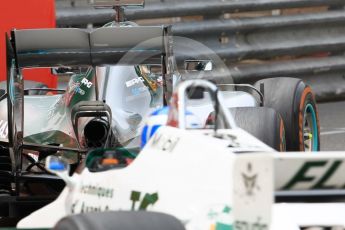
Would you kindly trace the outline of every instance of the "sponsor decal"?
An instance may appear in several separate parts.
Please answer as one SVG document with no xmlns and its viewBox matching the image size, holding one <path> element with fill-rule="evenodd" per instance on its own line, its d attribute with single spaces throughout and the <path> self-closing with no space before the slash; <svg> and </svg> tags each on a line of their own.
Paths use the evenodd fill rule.
<svg viewBox="0 0 345 230">
<path fill-rule="evenodd" d="M 209 133 L 205 133 L 205 135 L 220 139 L 229 141 L 228 147 L 231 148 L 233 148 L 240 147 L 240 143 L 237 141 L 237 137 L 231 134 L 225 133 L 217 133 L 211 132 Z"/>
<path fill-rule="evenodd" d="M 93 197 L 97 197 L 99 199 L 97 200 L 106 199 L 112 199 L 114 195 L 114 190 L 113 188 L 109 188 L 97 185 L 92 185 L 88 184 L 90 185 L 82 185 L 79 191 L 81 195 L 82 194 L 85 194 Z M 77 199 L 72 203 L 71 208 L 71 212 L 72 214 L 77 213 L 98 212 L 105 211 L 109 211 L 109 207 L 107 203 L 106 205 L 96 202 L 92 204 L 88 204 L 84 201 L 79 199 Z"/>
<path fill-rule="evenodd" d="M 210 230 L 232 230 L 233 228 L 230 222 L 231 218 L 230 214 L 231 210 L 231 208 L 230 207 L 226 205 L 220 212 L 216 210 L 211 209 L 208 214 L 208 218 L 214 221 L 215 221 L 215 223 L 211 225 Z"/>
<path fill-rule="evenodd" d="M 137 191 L 132 191 L 130 197 L 130 199 L 132 202 L 131 210 L 133 211 L 138 210 L 147 210 L 147 207 L 151 205 L 154 205 L 159 199 L 158 193 L 155 193 L 151 194 L 147 193 L 141 198 L 141 192 Z M 139 203 L 139 205 L 135 205 L 138 203 Z"/>
<path fill-rule="evenodd" d="M 70 89 L 69 92 L 73 92 L 77 93 L 81 95 L 85 95 L 85 91 L 80 88 L 80 84 L 79 82 L 73 83 L 75 82 L 71 83 Z"/>
<path fill-rule="evenodd" d="M 81 95 L 85 95 L 85 91 L 83 90 L 79 87 L 78 87 L 76 88 L 75 88 L 74 92 L 79 93 Z"/>
<path fill-rule="evenodd" d="M 0 138 L 7 138 L 8 136 L 8 122 L 3 120 L 0 120 Z"/>
<path fill-rule="evenodd" d="M 158 135 L 154 135 L 152 143 L 152 147 L 163 151 L 172 152 L 177 144 L 178 144 L 180 138 L 175 136 L 167 136 L 160 134 L 156 134 Z"/>
<path fill-rule="evenodd" d="M 83 185 L 81 188 L 80 192 L 83 194 L 93 195 L 98 197 L 99 198 L 113 198 L 114 191 L 112 188 L 108 188 L 97 186 L 87 185 Z"/>
<path fill-rule="evenodd" d="M 146 91 L 146 87 L 144 86 L 142 87 L 132 88 L 131 91 L 132 95 L 137 96 L 135 95 L 140 95 L 142 93 Z"/>
<path fill-rule="evenodd" d="M 259 190 L 259 188 L 257 184 L 257 180 L 258 174 L 254 173 L 252 168 L 252 164 L 249 162 L 248 161 L 247 167 L 245 172 L 242 172 L 242 177 L 246 192 L 246 195 L 251 196 L 253 196 L 255 191 L 258 190 Z"/>
<path fill-rule="evenodd" d="M 101 205 L 88 205 L 83 201 L 82 200 L 81 205 L 79 209 L 78 210 L 80 211 L 77 211 L 77 207 L 80 201 L 78 200 L 77 200 L 72 204 L 71 208 L 71 212 L 72 214 L 81 213 L 97 212 L 101 212 L 108 211 L 110 210 L 108 205 L 103 206 Z"/>
<path fill-rule="evenodd" d="M 134 85 L 145 81 L 144 80 L 142 77 L 137 77 L 139 78 L 135 78 L 126 82 L 125 83 L 126 87 L 130 87 Z"/>
<path fill-rule="evenodd" d="M 232 224 L 233 222 L 232 208 L 228 205 L 224 204 L 210 204 L 205 207 L 201 207 L 196 213 L 196 215 L 192 216 L 188 221 L 186 224 L 186 229 L 199 229 L 220 230 L 232 230 L 233 228 Z"/>
<path fill-rule="evenodd" d="M 343 163 L 342 160 L 320 160 L 316 161 L 305 162 L 296 173 L 281 189 L 285 190 L 289 190 L 294 189 L 297 185 L 301 183 L 305 183 L 310 184 L 310 189 L 326 189 L 345 188 L 345 180 L 342 185 L 333 185 L 328 183 L 341 165 Z"/>
<path fill-rule="evenodd" d="M 271 214 L 271 209 L 273 201 L 273 173 L 272 175 L 273 167 L 273 160 L 266 156 L 256 156 L 252 157 L 248 156 L 239 156 L 235 164 L 234 171 L 234 192 L 233 201 L 234 217 L 233 228 L 237 230 L 268 230 L 270 226 Z"/>
<path fill-rule="evenodd" d="M 267 224 L 263 223 L 261 223 L 261 219 L 259 216 L 255 222 L 243 221 L 235 221 L 234 225 L 234 229 L 239 230 L 267 230 L 269 229 Z"/>
<path fill-rule="evenodd" d="M 77 213 L 100 212 L 106 211 L 110 210 L 110 203 L 115 201 L 113 199 L 115 195 L 114 189 L 112 188 L 95 185 L 87 184 L 89 185 L 82 185 L 78 193 L 81 195 L 87 195 L 87 197 L 82 198 L 78 197 L 71 205 L 71 213 L 73 214 Z M 149 206 L 153 206 L 159 199 L 158 193 L 143 193 L 139 191 L 132 191 L 128 197 L 131 201 L 131 205 L 127 210 L 137 210 L 146 211 Z M 95 196 L 96 200 L 90 199 Z"/>
<path fill-rule="evenodd" d="M 93 84 L 93 83 L 88 80 L 89 79 L 83 78 L 81 82 L 81 84 L 85 85 L 87 88 L 91 88 Z"/>
</svg>

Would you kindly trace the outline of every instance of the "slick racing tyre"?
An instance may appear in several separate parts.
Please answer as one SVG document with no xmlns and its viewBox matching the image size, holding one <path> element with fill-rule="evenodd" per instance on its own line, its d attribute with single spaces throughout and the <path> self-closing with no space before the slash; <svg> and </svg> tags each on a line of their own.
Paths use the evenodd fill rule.
<svg viewBox="0 0 345 230">
<path fill-rule="evenodd" d="M 307 152 L 320 150 L 320 136 L 319 119 L 314 95 L 310 87 L 305 84 L 302 80 L 294 78 L 273 78 L 269 79 L 266 79 L 256 82 L 254 86 L 258 89 L 263 88 L 264 100 L 264 107 L 272 108 L 280 114 L 284 122 L 286 137 L 286 147 L 287 151 L 305 151 Z"/>
<path fill-rule="evenodd" d="M 286 151 L 285 144 L 285 137 L 284 124 L 282 118 L 273 109 L 261 107 L 246 107 L 242 108 L 230 108 L 230 111 L 232 114 L 238 127 L 243 129 L 251 134 L 272 148 L 278 151 Z"/>
<path fill-rule="evenodd" d="M 96 229 L 111 230 L 132 230 L 136 229 L 145 230 L 154 230 L 158 229 L 171 230 L 185 230 L 183 224 L 177 219 L 173 216 L 161 213 L 141 211 L 112 211 L 108 212 L 102 212 L 96 213 L 96 212 L 84 214 L 75 215 L 66 217 L 60 220 L 52 230 L 92 230 Z"/>
</svg>

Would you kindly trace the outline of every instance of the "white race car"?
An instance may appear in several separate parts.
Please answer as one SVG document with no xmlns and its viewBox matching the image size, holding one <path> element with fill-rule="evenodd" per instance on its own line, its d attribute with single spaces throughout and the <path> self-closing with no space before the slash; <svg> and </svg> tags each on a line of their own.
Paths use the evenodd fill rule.
<svg viewBox="0 0 345 230">
<path fill-rule="evenodd" d="M 278 153 L 247 132 L 237 127 L 232 115 L 224 105 L 224 101 L 216 86 L 207 81 L 197 80 L 182 82 L 173 95 L 173 100 L 170 106 L 168 124 L 176 127 L 164 126 L 158 129 L 134 161 L 126 167 L 121 167 L 118 156 L 106 154 L 96 159 L 90 153 L 86 160 L 86 168 L 70 177 L 68 173 L 68 165 L 63 159 L 53 156 L 48 158 L 47 169 L 57 174 L 65 181 L 67 186 L 55 201 L 18 222 L 17 228 L 51 228 L 56 225 L 55 229 L 91 229 L 95 227 L 105 229 L 136 229 L 132 226 L 141 226 L 141 229 L 158 229 L 155 221 L 151 222 L 137 216 L 137 212 L 122 212 L 127 211 L 153 211 L 169 214 L 179 219 L 186 229 L 297 229 L 310 226 L 344 226 L 344 204 L 274 204 L 274 190 L 279 196 L 303 194 L 304 191 L 313 190 L 317 193 L 324 190 L 326 194 L 336 188 L 342 188 L 345 182 L 342 178 L 345 167 L 342 163 L 345 161 L 345 156 L 341 154 L 328 154 Z M 186 129 L 186 110 L 189 91 L 201 87 L 211 96 L 215 111 L 215 123 L 212 129 Z M 182 229 L 167 221 L 163 222 L 164 229 Z M 104 214 L 87 214 L 86 217 L 76 215 L 90 212 L 105 212 Z M 120 216 L 124 216 L 123 221 L 118 221 Z M 96 160 L 97 164 L 89 163 Z M 106 212 L 110 210 L 119 212 Z"/>
</svg>

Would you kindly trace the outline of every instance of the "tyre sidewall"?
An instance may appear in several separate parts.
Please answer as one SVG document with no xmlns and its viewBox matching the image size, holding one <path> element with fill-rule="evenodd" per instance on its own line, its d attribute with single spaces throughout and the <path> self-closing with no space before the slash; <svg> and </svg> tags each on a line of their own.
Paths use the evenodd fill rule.
<svg viewBox="0 0 345 230">
<path fill-rule="evenodd" d="M 298 93 L 296 98 L 297 100 L 296 104 L 297 103 L 299 103 L 298 110 L 298 126 L 296 131 L 294 132 L 298 133 L 298 138 L 297 142 L 296 142 L 298 146 L 294 146 L 300 151 L 305 151 L 304 142 L 304 133 L 303 126 L 305 111 L 308 104 L 312 105 L 313 109 L 314 109 L 316 118 L 317 126 L 317 134 L 318 143 L 316 151 L 320 151 L 320 133 L 319 120 L 318 113 L 315 101 L 315 98 L 312 91 L 310 87 L 303 84 L 303 89 L 298 89 L 297 93 Z"/>
<path fill-rule="evenodd" d="M 303 119 L 305 107 L 308 103 L 312 105 L 316 115 L 318 130 L 317 129 L 318 140 L 320 140 L 319 135 L 320 130 L 319 125 L 318 115 L 315 98 L 310 87 L 305 84 L 301 79 L 280 77 L 282 78 L 269 78 L 258 81 L 254 86 L 259 89 L 260 84 L 264 84 L 264 106 L 274 109 L 282 117 L 284 124 L 286 136 L 286 147 L 287 151 L 304 151 L 303 123 Z M 318 144 L 317 151 L 320 147 L 320 141 Z"/>
</svg>

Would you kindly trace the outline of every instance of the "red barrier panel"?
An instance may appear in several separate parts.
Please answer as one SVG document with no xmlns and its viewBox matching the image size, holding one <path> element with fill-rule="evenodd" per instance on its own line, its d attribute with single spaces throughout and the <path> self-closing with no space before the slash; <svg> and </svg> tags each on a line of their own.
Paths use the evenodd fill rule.
<svg viewBox="0 0 345 230">
<path fill-rule="evenodd" d="M 0 81 L 4 80 L 6 79 L 5 46 L 5 33 L 13 29 L 21 29 L 44 28 L 51 28 L 55 27 L 55 0 L 1 0 L 0 7 Z M 41 69 L 29 70 L 30 69 L 23 71 L 24 79 L 41 82 L 45 84 L 49 87 L 56 88 L 57 84 L 57 78 L 51 74 L 49 69 Z"/>
</svg>

